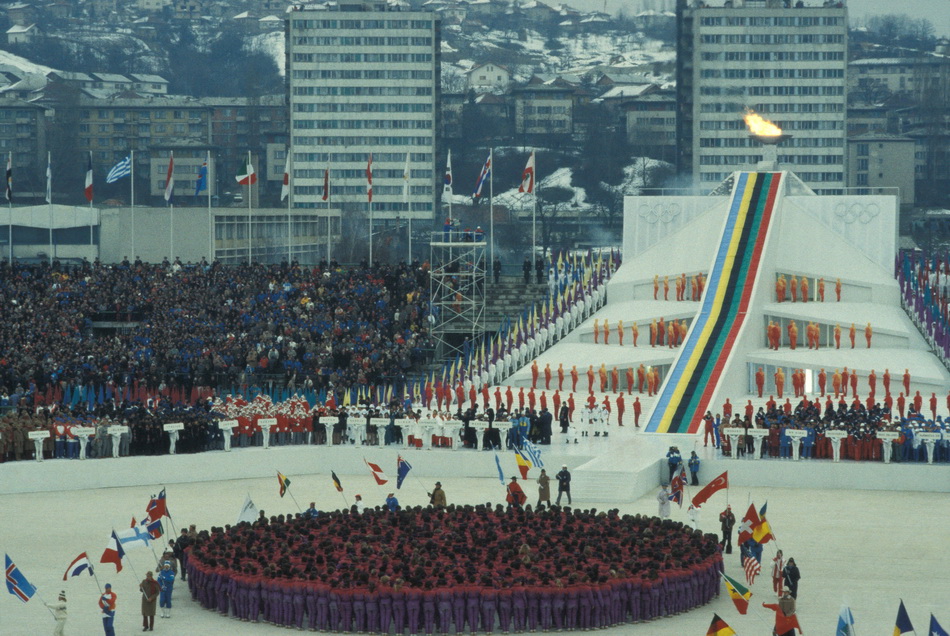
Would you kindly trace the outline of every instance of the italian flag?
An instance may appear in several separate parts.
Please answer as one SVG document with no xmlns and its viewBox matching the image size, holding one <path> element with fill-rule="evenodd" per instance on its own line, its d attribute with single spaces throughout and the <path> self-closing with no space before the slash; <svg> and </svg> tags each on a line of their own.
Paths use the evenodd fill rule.
<svg viewBox="0 0 950 636">
<path fill-rule="evenodd" d="M 242 185 L 250 185 L 256 183 L 257 177 L 253 166 L 250 160 L 250 153 L 244 160 L 244 162 L 241 170 L 236 177 L 237 182 Z"/>
</svg>

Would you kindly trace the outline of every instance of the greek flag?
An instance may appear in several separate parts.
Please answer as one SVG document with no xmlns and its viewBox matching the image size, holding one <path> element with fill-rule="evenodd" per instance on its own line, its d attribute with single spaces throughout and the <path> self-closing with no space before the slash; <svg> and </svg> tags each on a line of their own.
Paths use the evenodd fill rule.
<svg viewBox="0 0 950 636">
<path fill-rule="evenodd" d="M 129 155 L 115 165 L 109 172 L 106 178 L 106 183 L 112 183 L 124 177 L 131 175 L 131 159 Z"/>
<path fill-rule="evenodd" d="M 541 450 L 538 446 L 526 438 L 523 442 L 523 451 L 528 457 L 534 466 L 539 468 L 543 467 L 543 463 L 541 459 Z"/>
</svg>

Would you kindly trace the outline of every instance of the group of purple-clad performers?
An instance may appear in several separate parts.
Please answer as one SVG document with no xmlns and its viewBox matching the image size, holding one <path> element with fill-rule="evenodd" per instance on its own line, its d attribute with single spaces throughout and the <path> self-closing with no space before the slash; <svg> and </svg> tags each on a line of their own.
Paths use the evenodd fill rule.
<svg viewBox="0 0 950 636">
<path fill-rule="evenodd" d="M 203 607 L 237 619 L 320 631 L 410 634 L 458 633 L 594 629 L 677 614 L 711 601 L 719 592 L 722 555 L 716 536 L 695 531 L 670 519 L 566 508 L 510 510 L 486 505 L 390 509 L 384 506 L 359 513 L 355 509 L 266 519 L 263 511 L 258 522 L 200 532 L 186 562 L 191 594 Z"/>
</svg>

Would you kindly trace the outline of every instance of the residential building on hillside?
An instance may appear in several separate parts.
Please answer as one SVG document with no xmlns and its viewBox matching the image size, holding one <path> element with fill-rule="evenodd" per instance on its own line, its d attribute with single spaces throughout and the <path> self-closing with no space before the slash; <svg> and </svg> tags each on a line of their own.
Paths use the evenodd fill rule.
<svg viewBox="0 0 950 636">
<path fill-rule="evenodd" d="M 46 142 L 45 107 L 17 99 L 1 99 L 0 104 L 0 159 L 4 162 L 11 157 L 14 175 L 14 193 L 29 189 L 39 191 L 39 183 L 30 183 L 29 175 L 36 174 L 38 166 L 45 165 Z"/>
<path fill-rule="evenodd" d="M 714 4 L 696 0 L 677 0 L 677 91 L 678 167 L 681 173 L 691 175 L 698 187 L 713 187 L 737 169 L 757 164 L 763 154 L 762 146 L 751 138 L 743 121 L 743 113 L 748 108 L 777 123 L 790 137 L 778 146 L 780 167 L 794 171 L 806 184 L 819 193 L 837 191 L 846 185 L 846 134 L 848 15 L 844 2 L 785 2 L 781 0 L 728 0 Z"/>
<path fill-rule="evenodd" d="M 577 87 L 559 78 L 549 81 L 534 77 L 529 83 L 512 89 L 512 95 L 514 106 L 515 132 L 519 142 L 528 140 L 532 137 L 553 136 L 570 136 L 574 130 L 574 97 Z"/>
<path fill-rule="evenodd" d="M 468 89 L 478 92 L 486 92 L 503 93 L 507 90 L 510 83 L 510 73 L 506 67 L 493 63 L 477 64 L 466 73 Z"/>
<path fill-rule="evenodd" d="M 440 24 L 434 12 L 402 10 L 383 2 L 353 3 L 299 7 L 290 12 L 286 46 L 292 142 L 292 205 L 296 208 L 322 208 L 328 205 L 323 199 L 324 172 L 328 167 L 332 203 L 371 217 L 375 228 L 390 227 L 407 218 L 431 221 L 434 212 L 440 76 Z M 368 196 L 367 164 L 372 155 L 372 201 Z M 403 178 L 408 155 L 409 183 Z M 404 197 L 404 186 L 408 186 L 408 203 Z"/>
<path fill-rule="evenodd" d="M 898 188 L 900 204 L 902 208 L 913 206 L 915 202 L 915 141 L 909 137 L 876 132 L 872 132 L 848 138 L 848 150 L 849 186 L 874 189 L 883 188 Z"/>
</svg>

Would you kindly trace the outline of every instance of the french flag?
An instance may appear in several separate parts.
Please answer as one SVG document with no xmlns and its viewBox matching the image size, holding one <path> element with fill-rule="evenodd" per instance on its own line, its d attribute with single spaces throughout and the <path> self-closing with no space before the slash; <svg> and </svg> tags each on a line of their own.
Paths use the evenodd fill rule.
<svg viewBox="0 0 950 636">
<path fill-rule="evenodd" d="M 86 552 L 83 552 L 73 560 L 64 574 L 63 581 L 66 581 L 68 578 L 77 576 L 87 570 L 90 576 L 94 575 L 94 571 L 92 563 L 89 560 Z"/>
<path fill-rule="evenodd" d="M 100 559 L 100 563 L 113 563 L 116 567 L 116 573 L 121 572 L 122 566 L 122 560 L 125 556 L 125 552 L 114 530 L 110 537 L 109 542 Z"/>
<path fill-rule="evenodd" d="M 90 151 L 88 158 L 87 170 L 85 178 L 84 194 L 86 199 L 91 203 L 93 200 L 93 176 L 92 155 Z"/>
</svg>

